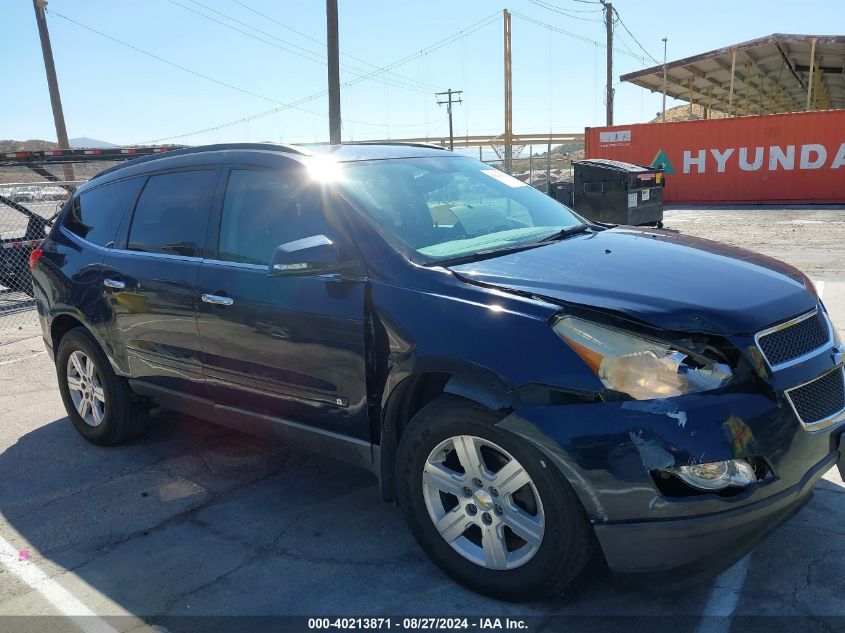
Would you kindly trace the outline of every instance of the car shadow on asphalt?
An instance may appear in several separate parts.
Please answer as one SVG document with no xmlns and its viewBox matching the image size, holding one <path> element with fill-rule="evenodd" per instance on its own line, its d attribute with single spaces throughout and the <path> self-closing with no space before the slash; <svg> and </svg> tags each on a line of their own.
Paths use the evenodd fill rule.
<svg viewBox="0 0 845 633">
<path fill-rule="evenodd" d="M 0 505 L 5 521 L 29 543 L 35 564 L 48 563 L 67 570 L 126 611 L 149 619 L 167 615 L 490 615 L 698 615 L 710 597 L 712 582 L 673 590 L 656 583 L 647 590 L 614 581 L 600 565 L 594 565 L 566 595 L 557 600 L 515 605 L 488 599 L 458 587 L 429 562 L 408 533 L 398 507 L 382 502 L 375 477 L 359 468 L 170 412 L 157 412 L 145 436 L 120 447 L 100 448 L 84 442 L 65 417 L 30 431 L 0 455 Z M 753 562 L 746 582 L 733 592 L 754 591 L 754 583 L 770 588 L 772 576 L 792 577 L 804 558 L 799 547 L 787 556 L 789 525 L 755 553 L 765 562 L 765 571 L 757 573 Z M 815 500 L 807 511 L 820 517 L 830 513 L 829 504 L 837 503 L 840 526 L 845 518 L 845 494 L 838 498 Z M 845 562 L 839 560 L 833 571 L 844 577 Z"/>
</svg>

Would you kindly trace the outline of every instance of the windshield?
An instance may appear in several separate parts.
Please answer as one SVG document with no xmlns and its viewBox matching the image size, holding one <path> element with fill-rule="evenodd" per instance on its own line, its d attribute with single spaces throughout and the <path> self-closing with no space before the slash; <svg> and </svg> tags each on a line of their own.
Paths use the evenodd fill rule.
<svg viewBox="0 0 845 633">
<path fill-rule="evenodd" d="M 398 241 L 411 251 L 412 259 L 428 263 L 526 246 L 560 231 L 584 223 L 572 211 L 525 183 L 471 158 L 448 155 L 443 157 L 369 161 L 344 164 L 336 186 L 379 226 L 392 242 Z"/>
</svg>

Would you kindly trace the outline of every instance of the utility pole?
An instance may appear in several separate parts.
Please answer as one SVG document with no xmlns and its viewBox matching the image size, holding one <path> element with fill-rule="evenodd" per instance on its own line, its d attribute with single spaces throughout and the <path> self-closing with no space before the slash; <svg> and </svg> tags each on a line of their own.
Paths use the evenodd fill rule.
<svg viewBox="0 0 845 633">
<path fill-rule="evenodd" d="M 662 110 L 662 115 L 661 122 L 665 123 L 666 119 L 666 105 L 667 83 L 667 37 L 662 38 L 664 46 L 663 71 Z"/>
<path fill-rule="evenodd" d="M 452 112 L 452 103 L 462 103 L 461 99 L 453 100 L 453 95 L 458 95 L 462 94 L 462 91 L 454 91 L 449 89 L 445 92 L 440 92 L 435 95 L 439 97 L 447 94 L 447 100 L 437 100 L 438 105 L 446 104 L 449 121 L 449 128 L 450 150 L 454 149 L 453 119 Z"/>
<path fill-rule="evenodd" d="M 512 87 L 511 44 L 511 14 L 507 9 L 503 9 L 503 16 L 504 40 L 504 90 L 505 94 L 504 151 L 504 167 L 505 172 L 510 174 L 512 171 L 513 149 L 512 144 L 513 130 L 512 125 Z"/>
<path fill-rule="evenodd" d="M 341 144 L 341 116 L 339 70 L 339 44 L 338 21 L 338 0 L 326 0 L 327 32 L 328 89 L 329 109 L 330 144 L 335 145 Z"/>
<path fill-rule="evenodd" d="M 606 123 L 608 126 L 613 125 L 613 103 L 614 99 L 613 76 L 613 8 L 612 3 L 602 0 L 605 10 L 607 58 L 606 67 Z"/>
<path fill-rule="evenodd" d="M 58 144 L 60 149 L 70 149 L 61 101 L 51 44 L 46 20 L 45 11 L 47 4 L 47 0 L 33 0 L 33 3 L 41 45 L 55 125 Z M 65 181 L 74 181 L 74 172 L 72 164 L 66 164 L 63 169 Z"/>
</svg>

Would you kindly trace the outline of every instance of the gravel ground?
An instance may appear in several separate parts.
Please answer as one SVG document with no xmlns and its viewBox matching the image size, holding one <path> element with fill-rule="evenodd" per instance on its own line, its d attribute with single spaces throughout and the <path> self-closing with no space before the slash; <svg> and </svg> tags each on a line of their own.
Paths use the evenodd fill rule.
<svg viewBox="0 0 845 633">
<path fill-rule="evenodd" d="M 797 267 L 813 279 L 832 281 L 845 280 L 845 207 L 825 208 L 808 207 L 787 209 L 783 208 L 751 207 L 738 209 L 709 208 L 690 209 L 674 209 L 666 211 L 664 222 L 666 228 L 742 247 L 780 259 Z"/>
</svg>

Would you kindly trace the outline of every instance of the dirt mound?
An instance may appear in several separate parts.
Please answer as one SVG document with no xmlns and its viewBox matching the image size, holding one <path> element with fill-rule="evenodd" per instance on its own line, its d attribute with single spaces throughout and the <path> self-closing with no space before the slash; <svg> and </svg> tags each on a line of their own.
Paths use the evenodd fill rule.
<svg viewBox="0 0 845 633">
<path fill-rule="evenodd" d="M 691 111 L 689 104 L 685 104 L 666 109 L 666 122 L 670 122 L 696 120 L 703 120 L 705 107 L 693 103 Z M 709 118 L 724 118 L 727 116 L 724 113 L 711 110 Z M 649 123 L 661 122 L 662 117 L 659 113 L 655 118 L 651 119 Z"/>
<path fill-rule="evenodd" d="M 19 151 L 38 151 L 54 149 L 58 148 L 58 144 L 53 142 L 36 139 L 22 141 L 12 140 L 0 140 L 0 153 Z"/>
</svg>

